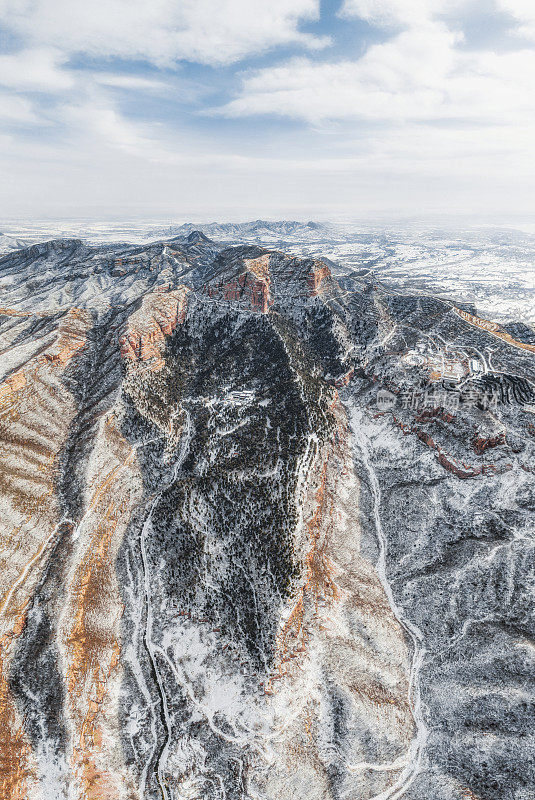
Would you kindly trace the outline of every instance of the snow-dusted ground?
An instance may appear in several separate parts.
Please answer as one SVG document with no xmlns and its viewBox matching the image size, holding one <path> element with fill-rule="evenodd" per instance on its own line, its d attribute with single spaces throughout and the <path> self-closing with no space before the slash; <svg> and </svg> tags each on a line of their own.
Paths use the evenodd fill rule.
<svg viewBox="0 0 535 800">
<path fill-rule="evenodd" d="M 456 230 L 416 224 L 401 225 L 319 224 L 310 225 L 282 222 L 263 222 L 232 224 L 181 225 L 169 220 L 147 220 L 142 221 L 105 223 L 90 221 L 16 221 L 0 223 L 0 252 L 5 252 L 27 243 L 62 237 L 78 237 L 92 243 L 126 242 L 139 243 L 183 234 L 195 227 L 203 229 L 210 238 L 231 243 L 255 242 L 264 246 L 280 248 L 301 256 L 326 257 L 339 266 L 340 274 L 358 272 L 405 291 L 429 293 L 456 301 L 474 303 L 479 314 L 501 322 L 516 320 L 535 325 L 535 233 L 510 227 L 505 228 L 475 227 Z"/>
<path fill-rule="evenodd" d="M 531 325 L 535 324 L 535 235 L 508 229 L 471 229 L 455 232 L 430 229 L 409 228 L 405 231 L 393 229 L 366 232 L 346 231 L 343 241 L 333 239 L 315 243 L 293 243 L 289 249 L 299 255 L 325 256 L 347 270 L 360 272 L 366 270 L 382 282 L 408 292 L 423 292 L 450 299 L 474 304 L 481 315 L 501 322 L 520 320 Z"/>
</svg>

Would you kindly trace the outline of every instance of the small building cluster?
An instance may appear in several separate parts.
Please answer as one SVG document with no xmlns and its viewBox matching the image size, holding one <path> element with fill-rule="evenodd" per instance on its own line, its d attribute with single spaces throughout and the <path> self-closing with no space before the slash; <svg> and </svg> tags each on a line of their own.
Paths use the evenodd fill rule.
<svg viewBox="0 0 535 800">
<path fill-rule="evenodd" d="M 432 349 L 423 343 L 419 343 L 415 350 L 409 351 L 401 357 L 402 362 L 408 366 L 420 367 L 428 370 L 430 381 L 435 382 L 443 379 L 458 382 L 472 374 L 478 374 L 484 372 L 484 368 L 480 360 L 474 357 L 469 357 L 462 353 L 454 352 L 446 352 Z"/>
</svg>

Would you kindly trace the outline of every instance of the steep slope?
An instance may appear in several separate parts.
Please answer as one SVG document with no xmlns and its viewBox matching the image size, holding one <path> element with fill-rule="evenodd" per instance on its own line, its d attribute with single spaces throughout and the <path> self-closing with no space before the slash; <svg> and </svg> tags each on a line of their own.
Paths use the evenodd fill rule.
<svg viewBox="0 0 535 800">
<path fill-rule="evenodd" d="M 183 237 L 145 246 L 88 247 L 78 240 L 43 243 L 0 258 L 0 436 L 3 566 L 0 605 L 0 798 L 118 798 L 299 800 L 306 798 L 529 800 L 533 784 L 533 603 L 532 598 L 535 423 L 534 353 L 470 320 L 468 310 L 435 299 L 404 296 L 352 279 L 341 288 L 323 259 L 301 259 L 254 245 L 225 248 L 193 230 Z"/>
</svg>

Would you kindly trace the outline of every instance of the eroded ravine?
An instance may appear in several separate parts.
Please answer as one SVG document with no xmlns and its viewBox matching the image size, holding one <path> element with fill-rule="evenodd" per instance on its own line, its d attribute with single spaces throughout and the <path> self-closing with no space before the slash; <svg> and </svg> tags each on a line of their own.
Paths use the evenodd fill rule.
<svg viewBox="0 0 535 800">
<path fill-rule="evenodd" d="M 158 664 L 158 658 L 152 637 L 153 633 L 153 607 L 150 566 L 147 555 L 147 537 L 150 535 L 153 511 L 164 493 L 177 479 L 182 465 L 187 455 L 189 446 L 193 433 L 193 426 L 190 413 L 186 407 L 184 411 L 185 421 L 180 448 L 173 470 L 172 476 L 168 483 L 151 502 L 147 516 L 142 527 L 140 539 L 140 549 L 142 564 L 145 612 L 145 628 L 143 636 L 143 642 L 150 660 L 153 676 L 157 686 L 163 720 L 166 733 L 165 741 L 161 743 L 155 739 L 153 748 L 142 772 L 139 789 L 141 797 L 144 797 L 148 771 L 156 754 L 156 766 L 157 778 L 163 800 L 168 800 L 168 792 L 165 779 L 163 775 L 165 767 L 167 750 L 172 732 L 172 728 L 168 708 L 168 701 L 166 690 Z"/>
<path fill-rule="evenodd" d="M 427 727 L 423 716 L 419 677 L 426 652 L 423 634 L 419 629 L 407 616 L 394 597 L 387 573 L 387 560 L 388 542 L 383 530 L 381 518 L 381 488 L 372 460 L 370 441 L 366 437 L 366 418 L 361 410 L 351 407 L 349 415 L 354 441 L 359 452 L 362 464 L 367 475 L 366 479 L 372 496 L 372 504 L 373 522 L 378 543 L 379 555 L 376 564 L 376 569 L 392 610 L 400 624 L 406 632 L 412 643 L 412 651 L 409 684 L 409 700 L 416 727 L 416 736 L 411 745 L 407 764 L 395 784 L 373 798 L 373 800 L 397 800 L 405 795 L 418 774 L 427 738 Z"/>
<path fill-rule="evenodd" d="M 77 242 L 44 244 L 2 261 L 2 269 L 36 271 L 58 258 L 58 276 L 78 297 L 80 308 L 54 310 L 42 281 L 36 295 L 29 282 L 21 311 L 12 297 L 0 313 L 0 353 L 10 353 L 0 386 L 0 503 L 4 514 L 0 678 L 0 800 L 177 800 L 393 800 L 526 799 L 532 784 L 528 727 L 534 633 L 529 619 L 535 439 L 532 353 L 489 335 L 432 297 L 411 297 L 356 282 L 343 293 L 326 263 L 251 246 L 225 248 L 195 236 L 187 241 L 99 251 Z M 437 371 L 453 360 L 463 378 L 459 386 L 438 383 Z M 91 270 L 103 276 L 101 298 L 90 294 Z M 495 392 L 493 403 L 472 401 L 478 392 Z M 493 343 L 492 360 L 480 356 Z"/>
</svg>

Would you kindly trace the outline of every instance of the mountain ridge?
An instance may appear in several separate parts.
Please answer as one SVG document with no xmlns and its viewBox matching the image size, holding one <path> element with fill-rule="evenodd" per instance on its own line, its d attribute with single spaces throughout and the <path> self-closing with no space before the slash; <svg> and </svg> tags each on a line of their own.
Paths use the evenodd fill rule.
<svg viewBox="0 0 535 800">
<path fill-rule="evenodd" d="M 275 800 L 371 798 L 527 800 L 533 782 L 530 676 L 533 664 L 532 575 L 535 450 L 535 357 L 511 332 L 509 340 L 444 299 L 392 291 L 378 282 L 334 275 L 328 262 L 255 245 L 229 247 L 189 232 L 187 237 L 140 245 L 88 246 L 74 240 L 21 250 L 0 259 L 0 439 L 3 572 L 0 591 L 0 797 L 35 798 L 46 788 L 59 798 L 227 798 Z"/>
</svg>

